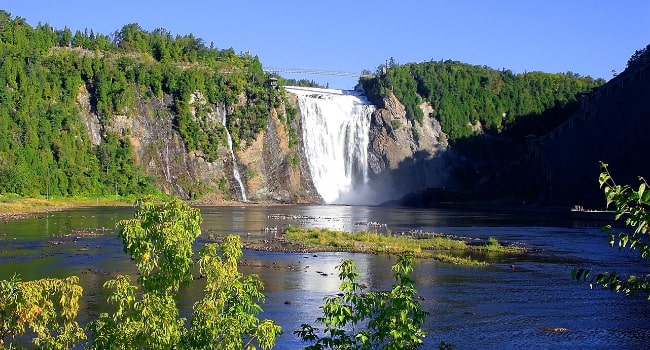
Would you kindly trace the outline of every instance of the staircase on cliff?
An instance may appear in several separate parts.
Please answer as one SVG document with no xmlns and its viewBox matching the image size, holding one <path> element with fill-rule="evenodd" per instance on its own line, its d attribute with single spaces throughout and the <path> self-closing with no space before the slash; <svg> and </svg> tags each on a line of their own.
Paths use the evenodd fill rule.
<svg viewBox="0 0 650 350">
<path fill-rule="evenodd" d="M 621 183 L 636 183 L 639 175 L 650 179 L 650 149 L 647 145 L 647 132 L 650 128 L 650 60 L 646 55 L 592 93 L 581 96 L 580 109 L 564 122 L 546 135 L 536 137 L 532 136 L 527 139 L 527 155 L 502 167 L 498 173 L 482 180 L 483 184 L 504 195 L 520 196 L 536 202 L 604 206 L 604 197 L 598 183 L 601 162 L 608 163 L 615 179 Z"/>
</svg>

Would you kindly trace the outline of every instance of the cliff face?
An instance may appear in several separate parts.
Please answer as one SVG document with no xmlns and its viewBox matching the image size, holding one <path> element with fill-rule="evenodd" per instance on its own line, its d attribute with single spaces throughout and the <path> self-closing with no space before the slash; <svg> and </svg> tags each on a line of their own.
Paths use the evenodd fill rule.
<svg viewBox="0 0 650 350">
<path fill-rule="evenodd" d="M 532 149 L 538 151 L 537 163 L 541 165 L 544 175 L 540 182 L 547 186 L 542 189 L 549 200 L 575 204 L 604 205 L 605 197 L 598 183 L 599 165 L 601 161 L 610 165 L 610 170 L 617 183 L 638 186 L 638 175 L 648 179 L 650 175 L 650 165 L 647 161 L 650 157 L 650 149 L 647 142 L 647 132 L 650 128 L 650 61 L 645 64 L 631 67 L 611 80 L 594 93 L 583 98 L 581 109 L 566 122 L 551 133 L 539 140 L 539 145 Z"/>
<path fill-rule="evenodd" d="M 107 120 L 102 120 L 91 108 L 89 92 L 82 86 L 77 99 L 89 138 L 94 145 L 99 144 L 107 131 L 114 132 L 128 140 L 133 148 L 136 162 L 162 191 L 187 199 L 200 198 L 199 204 L 219 204 L 225 201 L 238 200 L 239 185 L 233 174 L 233 160 L 226 141 L 218 146 L 217 159 L 211 161 L 200 151 L 188 151 L 180 135 L 175 128 L 171 97 L 167 96 L 160 100 L 155 98 L 145 99 L 138 95 L 138 111 L 128 111 L 128 115 L 116 115 Z M 273 108 L 268 117 L 266 130 L 249 143 L 243 143 L 235 153 L 244 186 L 249 200 L 256 202 L 317 202 L 319 197 L 310 186 L 309 177 L 305 175 L 299 165 L 292 165 L 290 160 L 294 155 L 299 158 L 299 151 L 289 148 L 286 126 L 280 121 L 277 111 Z M 196 92 L 189 103 L 194 107 L 200 105 L 209 112 L 201 122 L 204 127 L 223 128 L 219 121 L 226 112 L 224 108 L 207 104 L 200 92 Z M 290 127 L 299 128 L 299 121 Z"/>
<path fill-rule="evenodd" d="M 155 185 L 165 193 L 172 194 L 185 198 L 191 197 L 192 193 L 190 185 L 224 173 L 224 167 L 223 162 L 207 163 L 199 152 L 187 152 L 180 136 L 174 129 L 173 122 L 174 117 L 171 111 L 171 98 L 167 97 L 161 101 L 154 98 L 145 101 L 139 96 L 138 111 L 129 111 L 129 115 L 115 115 L 103 120 L 91 109 L 89 92 L 82 86 L 77 98 L 90 140 L 95 145 L 100 143 L 106 132 L 114 132 L 131 143 L 137 163 L 153 181 Z"/>
<path fill-rule="evenodd" d="M 379 202 L 398 198 L 412 192 L 420 191 L 430 188 L 443 187 L 453 185 L 451 177 L 451 169 L 455 156 L 448 146 L 445 135 L 441 130 L 440 124 L 432 115 L 433 109 L 427 104 L 420 105 L 425 115 L 422 123 L 407 119 L 405 107 L 399 102 L 395 96 L 391 95 L 383 100 L 385 108 L 377 109 L 372 117 L 370 132 L 369 161 L 372 174 L 370 181 L 370 185 L 378 196 Z"/>
<path fill-rule="evenodd" d="M 527 203 L 547 202 L 589 205 L 602 203 L 602 195 L 597 183 L 599 160 L 608 163 L 615 178 L 623 183 L 634 183 L 639 175 L 649 178 L 650 170 L 644 160 L 650 156 L 644 140 L 644 131 L 650 129 L 650 111 L 648 103 L 650 80 L 647 66 L 639 66 L 632 70 L 623 72 L 592 95 L 584 97 L 581 109 L 565 123 L 550 134 L 529 139 L 528 152 L 523 158 L 504 165 L 481 179 L 481 188 L 488 198 L 508 198 Z M 88 138 L 93 145 L 99 144 L 107 132 L 115 132 L 132 145 L 137 163 L 162 191 L 188 199 L 200 198 L 202 204 L 217 204 L 241 199 L 239 185 L 233 174 L 234 163 L 227 142 L 218 145 L 216 157 L 209 158 L 200 151 L 188 151 L 182 138 L 176 129 L 172 98 L 168 95 L 161 99 L 138 97 L 137 108 L 104 120 L 92 110 L 89 92 L 82 86 L 77 97 Z M 368 202 L 377 203 L 398 199 L 413 193 L 427 194 L 436 193 L 436 189 L 458 187 L 459 173 L 475 168 L 450 147 L 432 108 L 426 104 L 419 106 L 424 112 L 423 123 L 407 119 L 405 108 L 393 94 L 384 99 L 383 106 L 372 114 L 369 134 L 368 161 L 370 171 L 366 194 Z M 248 142 L 243 141 L 234 154 L 249 201 L 268 203 L 318 203 L 322 200 L 313 185 L 303 150 L 302 140 L 290 142 L 290 133 L 302 135 L 300 114 L 287 121 L 286 105 L 282 104 L 268 113 L 265 129 Z M 194 118 L 197 107 L 206 112 L 200 119 L 202 127 L 225 131 L 222 124 L 227 112 L 223 106 L 209 105 L 200 93 L 195 91 L 190 102 Z M 289 104 L 297 108 L 296 95 L 287 94 Z M 473 169 L 470 174 L 480 175 Z"/>
<path fill-rule="evenodd" d="M 295 119 L 286 124 L 281 121 L 276 110 L 272 110 L 268 118 L 266 130 L 258 135 L 256 139 L 243 147 L 242 151 L 237 152 L 237 157 L 245 170 L 246 176 L 246 183 L 250 198 L 255 201 L 290 203 L 313 203 L 320 202 L 319 196 L 313 185 L 306 166 L 307 163 L 299 146 L 290 147 L 287 127 L 298 131 L 300 136 L 301 120 L 299 114 Z M 295 105 L 295 96 L 289 96 L 290 102 Z"/>
<path fill-rule="evenodd" d="M 598 183 L 601 161 L 608 164 L 612 175 L 619 184 L 638 185 L 638 175 L 650 179 L 650 163 L 646 162 L 650 155 L 646 134 L 650 127 L 650 61 L 644 60 L 630 67 L 590 95 L 583 96 L 579 110 L 560 126 L 548 134 L 528 139 L 528 153 L 522 158 L 504 167 L 485 182 L 483 189 L 492 196 L 511 197 L 527 203 L 543 203 L 597 207 L 605 207 L 605 197 Z"/>
</svg>

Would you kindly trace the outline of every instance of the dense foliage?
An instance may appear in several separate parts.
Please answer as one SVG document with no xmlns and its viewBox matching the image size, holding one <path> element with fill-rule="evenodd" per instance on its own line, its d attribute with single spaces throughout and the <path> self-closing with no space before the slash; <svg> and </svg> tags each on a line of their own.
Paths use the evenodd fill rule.
<svg viewBox="0 0 650 350">
<path fill-rule="evenodd" d="M 161 117 L 170 115 L 188 150 L 202 150 L 209 159 L 216 159 L 216 146 L 226 142 L 222 126 L 209 123 L 209 109 L 190 105 L 192 97 L 198 91 L 210 106 L 223 106 L 228 111 L 227 124 L 236 146 L 243 140 L 252 139 L 265 125 L 269 108 L 280 103 L 280 91 L 267 88 L 267 77 L 257 57 L 246 54 L 237 54 L 231 49 L 219 50 L 192 35 L 175 36 L 161 28 L 148 33 L 136 24 L 129 24 L 110 35 L 97 34 L 92 31 L 57 30 L 45 23 L 32 28 L 20 17 L 12 18 L 9 13 L 0 10 L 0 193 L 15 193 L 26 196 L 52 195 L 67 196 L 149 193 L 153 189 L 151 182 L 136 165 L 132 146 L 127 140 L 129 130 L 111 134 L 109 126 L 114 115 L 133 116 L 139 114 L 152 113 Z M 79 99 L 87 95 L 101 126 L 101 141 L 98 146 L 93 144 L 82 116 Z M 160 101 L 160 109 L 153 112 L 144 110 L 142 101 Z"/>
<path fill-rule="evenodd" d="M 307 87 L 324 88 L 328 88 L 328 85 L 324 85 L 320 84 L 313 80 L 303 79 L 286 79 L 281 77 L 277 77 L 279 78 L 279 83 L 283 86 L 296 86 Z"/>
<path fill-rule="evenodd" d="M 86 335 L 76 319 L 79 308 L 79 301 L 83 290 L 77 277 L 70 277 L 63 279 L 46 278 L 34 281 L 22 281 L 16 276 L 10 280 L 0 281 L 0 349 L 5 349 L 5 340 L 9 335 L 13 338 L 28 333 L 35 334 L 33 341 L 36 346 L 49 349 L 68 349 L 79 341 L 86 339 Z"/>
<path fill-rule="evenodd" d="M 637 64 L 638 63 L 646 63 L 649 58 L 650 60 L 650 43 L 643 48 L 639 50 L 635 50 L 635 52 L 630 58 L 627 63 L 628 68 Z"/>
<path fill-rule="evenodd" d="M 258 303 L 264 301 L 263 284 L 255 275 L 245 276 L 238 272 L 238 264 L 242 254 L 242 243 L 237 235 L 226 237 L 221 244 L 208 244 L 200 251 L 198 261 L 194 260 L 193 243 L 201 232 L 200 225 L 202 220 L 199 210 L 190 207 L 177 199 L 161 202 L 145 199 L 139 201 L 134 218 L 118 222 L 119 236 L 123 240 L 124 251 L 131 256 L 139 271 L 137 284 L 132 284 L 130 275 L 119 275 L 105 282 L 104 287 L 111 291 L 107 300 L 114 310 L 112 313 L 101 313 L 98 318 L 88 324 L 86 333 L 76 321 L 82 289 L 76 276 L 63 279 L 46 279 L 24 282 L 16 277 L 8 281 L 0 281 L 0 349 L 5 348 L 5 341 L 9 340 L 9 348 L 13 347 L 11 336 L 34 335 L 33 342 L 42 349 L 70 349 L 81 341 L 88 339 L 87 348 L 95 349 L 271 349 L 282 329 L 271 320 L 259 320 L 257 316 L 263 310 Z M 178 293 L 181 288 L 194 280 L 192 273 L 195 265 L 206 280 L 203 297 L 195 302 L 190 320 L 181 317 L 177 303 Z"/>
<path fill-rule="evenodd" d="M 264 349 L 272 347 L 281 327 L 268 320 L 260 321 L 256 315 L 263 310 L 257 303 L 265 299 L 260 290 L 263 286 L 256 276 L 244 276 L 238 272 L 238 262 L 242 254 L 242 245 L 238 236 L 227 237 L 222 244 L 207 244 L 201 251 L 198 261 L 199 271 L 207 280 L 204 297 L 194 304 L 194 312 L 187 328 L 185 319 L 180 318 L 176 300 L 179 288 L 193 281 L 192 272 L 194 265 L 192 245 L 201 232 L 200 225 L 202 219 L 198 209 L 192 208 L 176 199 L 165 203 L 156 203 L 149 200 L 140 201 L 134 219 L 121 221 L 118 226 L 125 250 L 134 260 L 140 273 L 138 280 L 143 292 L 137 293 L 138 287 L 131 284 L 129 276 L 120 276 L 106 282 L 105 286 L 114 291 L 108 300 L 118 308 L 112 315 L 103 314 L 90 325 L 92 343 L 90 347 L 98 349 L 131 349 L 140 348 L 239 349 L 244 348 L 244 343 L 257 344 Z"/>
<path fill-rule="evenodd" d="M 624 220 L 630 230 L 615 234 L 611 225 L 604 226 L 604 231 L 610 232 L 609 242 L 612 247 L 616 247 L 620 250 L 626 249 L 637 252 L 645 262 L 650 256 L 650 187 L 644 178 L 639 178 L 640 183 L 637 189 L 627 185 L 620 185 L 615 182 L 610 174 L 606 164 L 601 164 L 602 170 L 598 181 L 604 190 L 607 204 L 615 207 L 616 220 Z M 650 275 L 645 271 L 637 275 L 631 274 L 626 276 L 615 271 L 597 273 L 593 275 L 590 269 L 581 268 L 572 270 L 572 278 L 579 280 L 590 280 L 591 286 L 598 285 L 630 296 L 637 293 L 642 293 L 650 301 Z"/>
<path fill-rule="evenodd" d="M 391 59 L 389 64 L 380 66 L 377 76 L 361 79 L 362 85 L 375 104 L 382 105 L 382 99 L 392 93 L 404 104 L 408 118 L 422 123 L 424 116 L 420 104 L 429 103 L 434 109 L 433 116 L 439 120 L 444 132 L 454 141 L 484 132 L 495 133 L 512 130 L 516 123 L 520 123 L 524 120 L 530 124 L 526 129 L 542 133 L 549 130 L 558 123 L 558 119 L 566 118 L 566 107 L 576 107 L 579 94 L 587 92 L 604 83 L 602 79 L 595 80 L 590 77 L 582 77 L 575 73 L 553 74 L 537 72 L 530 72 L 515 74 L 509 70 L 495 70 L 485 66 L 475 66 L 450 60 L 398 65 Z"/>
</svg>

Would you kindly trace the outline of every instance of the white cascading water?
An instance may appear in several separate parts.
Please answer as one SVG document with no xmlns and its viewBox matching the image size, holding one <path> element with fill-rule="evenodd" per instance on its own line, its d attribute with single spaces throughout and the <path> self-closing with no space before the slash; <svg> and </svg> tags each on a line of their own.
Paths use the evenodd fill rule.
<svg viewBox="0 0 650 350">
<path fill-rule="evenodd" d="M 302 127 L 304 150 L 307 159 L 313 182 L 318 192 L 326 203 L 351 204 L 360 204 L 364 202 L 360 194 L 368 179 L 368 153 L 370 118 L 375 108 L 365 98 L 361 93 L 354 91 L 297 87 L 285 87 L 286 90 L 298 95 L 298 102 L 302 117 Z"/>
<path fill-rule="evenodd" d="M 241 194 L 241 198 L 243 202 L 248 202 L 244 185 L 243 184 L 233 149 L 232 137 L 227 127 L 226 114 L 225 109 L 222 111 L 220 107 L 218 110 L 219 121 L 224 127 L 226 131 L 228 146 L 230 151 L 233 167 L 233 174 L 235 179 L 238 183 L 240 190 Z"/>
</svg>

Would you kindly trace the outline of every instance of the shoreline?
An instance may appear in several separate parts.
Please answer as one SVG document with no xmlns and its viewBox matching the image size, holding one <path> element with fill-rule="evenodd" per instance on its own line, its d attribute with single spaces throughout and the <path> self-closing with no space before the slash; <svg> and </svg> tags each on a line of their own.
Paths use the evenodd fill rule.
<svg viewBox="0 0 650 350">
<path fill-rule="evenodd" d="M 97 199 L 79 198 L 67 198 L 63 199 L 59 198 L 54 199 L 32 198 L 7 197 L 0 195 L 0 221 L 6 221 L 26 218 L 32 216 L 36 216 L 52 212 L 56 212 L 68 210 L 74 208 L 101 206 L 126 206 L 131 205 L 126 199 L 120 200 L 101 198 Z"/>
<path fill-rule="evenodd" d="M 57 212 L 77 208 L 103 206 L 133 206 L 134 200 L 125 198 L 119 200 L 102 198 L 98 199 L 76 198 L 59 198 L 55 199 L 31 198 L 22 198 L 14 197 L 6 198 L 0 194 L 0 221 L 17 220 L 51 212 Z M 288 203 L 266 202 L 248 202 L 217 200 L 207 200 L 184 201 L 189 205 L 193 207 L 222 206 L 226 207 L 243 206 L 265 206 L 269 207 L 278 206 L 301 205 L 309 205 L 314 203 Z"/>
<path fill-rule="evenodd" d="M 34 215 L 67 210 L 75 208 L 99 206 L 132 206 L 135 200 L 124 198 L 120 199 L 106 198 L 57 198 L 53 199 L 8 197 L 0 194 L 0 221 L 5 221 L 25 218 Z M 571 207 L 567 205 L 521 205 L 468 202 L 444 202 L 431 209 L 475 210 L 497 212 L 553 214 L 562 214 L 571 215 Z M 257 207 L 255 206 L 276 207 L 298 205 L 320 205 L 319 203 L 301 202 L 293 203 L 271 202 L 252 202 L 230 201 L 210 196 L 197 200 L 188 200 L 184 202 L 193 207 L 223 206 L 224 207 L 245 206 Z"/>
</svg>

